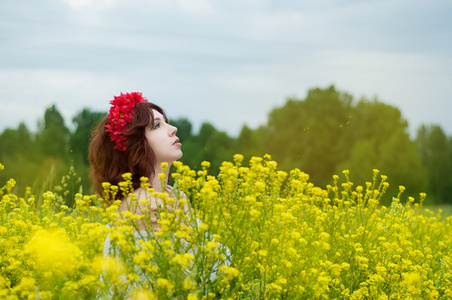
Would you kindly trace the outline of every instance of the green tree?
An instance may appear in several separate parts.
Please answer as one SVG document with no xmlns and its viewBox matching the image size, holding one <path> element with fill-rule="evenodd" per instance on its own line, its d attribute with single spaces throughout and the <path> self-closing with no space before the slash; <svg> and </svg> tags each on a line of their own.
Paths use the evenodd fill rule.
<svg viewBox="0 0 452 300">
<path fill-rule="evenodd" d="M 388 176 L 390 184 L 388 194 L 391 198 L 397 194 L 398 186 L 401 185 L 406 188 L 405 196 L 411 196 L 418 198 L 420 192 L 426 192 L 428 181 L 427 174 L 416 148 L 415 142 L 410 140 L 407 132 L 401 132 L 394 129 L 394 133 L 388 137 L 387 141 L 381 145 L 380 149 L 379 162 L 381 162 L 380 171 L 384 172 Z M 426 202 L 431 203 L 433 199 L 427 199 Z M 387 199 L 387 204 L 389 204 L 392 199 Z"/>
<path fill-rule="evenodd" d="M 264 128 L 254 130 L 250 129 L 247 125 L 243 125 L 239 135 L 236 140 L 236 152 L 245 156 L 245 160 L 249 160 L 253 156 L 262 156 L 267 153 L 262 153 L 263 146 L 260 142 L 263 140 L 258 137 L 263 133 L 262 130 Z"/>
<path fill-rule="evenodd" d="M 170 120 L 170 124 L 171 124 L 176 127 L 177 127 L 177 135 L 181 141 L 183 143 L 190 140 L 192 137 L 192 125 L 190 121 L 186 118 L 179 118 L 174 120 Z"/>
<path fill-rule="evenodd" d="M 36 149 L 33 136 L 24 123 L 20 123 L 17 129 L 6 128 L 0 136 L 0 162 L 5 165 L 7 172 L 0 172 L 0 187 L 10 178 L 16 178 L 18 191 L 21 195 L 25 190 L 26 185 L 31 186 L 36 180 L 36 174 L 39 174 L 40 166 L 40 162 L 37 156 Z"/>
<path fill-rule="evenodd" d="M 341 142 L 344 135 L 343 127 L 348 123 L 352 107 L 352 98 L 349 94 L 337 91 L 333 85 L 325 89 L 316 88 L 309 91 L 305 100 L 289 99 L 283 107 L 277 108 L 270 112 L 267 126 L 268 132 L 264 146 L 276 161 L 281 162 L 282 169 L 291 169 L 297 167 L 308 173 L 316 184 L 324 184 L 329 182 L 337 163 L 345 159 L 347 155 Z"/>
<path fill-rule="evenodd" d="M 69 151 L 69 140 L 70 132 L 66 125 L 63 117 L 55 105 L 50 106 L 52 107 L 46 109 L 43 121 L 38 124 L 38 131 L 36 136 L 36 140 L 40 149 L 44 156 L 48 156 L 66 158 Z"/>
<path fill-rule="evenodd" d="M 28 155 L 32 154 L 33 144 L 33 138 L 25 123 L 21 122 L 16 130 L 7 128 L 0 136 L 0 159 L 8 155 L 13 156 L 20 154 L 24 155 Z"/>
<path fill-rule="evenodd" d="M 73 117 L 72 121 L 75 126 L 75 130 L 70 136 L 69 141 L 72 163 L 74 170 L 71 171 L 75 173 L 81 178 L 81 183 L 84 191 L 92 191 L 91 183 L 89 179 L 89 173 L 88 150 L 92 132 L 95 127 L 98 123 L 106 114 L 105 112 L 92 112 L 89 108 L 85 108 Z M 70 199 L 66 201 L 69 205 L 73 203 Z M 72 177 L 67 177 L 74 181 L 73 175 Z"/>
<path fill-rule="evenodd" d="M 170 123 L 174 126 L 178 128 L 177 134 L 182 144 L 182 148 L 183 156 L 181 159 L 182 163 L 189 165 L 192 169 L 199 165 L 199 160 L 198 158 L 200 146 L 196 142 L 196 137 L 192 133 L 192 125 L 190 121 L 186 118 L 179 118 L 174 120 L 170 120 Z"/>
<path fill-rule="evenodd" d="M 452 171 L 452 142 L 451 138 L 448 138 L 440 126 L 436 125 L 422 125 L 417 132 L 416 140 L 417 148 L 420 154 L 423 163 L 427 170 L 429 181 L 429 190 L 433 197 L 436 198 L 437 202 L 452 203 L 452 178 L 450 175 Z"/>
<path fill-rule="evenodd" d="M 40 169 L 37 174 L 35 174 L 36 181 L 32 183 L 35 191 L 40 191 L 51 190 L 56 185 L 60 183 L 62 177 L 67 174 L 71 164 L 73 164 L 69 146 L 70 132 L 62 115 L 55 105 L 53 105 L 46 109 L 43 120 L 38 122 L 38 130 L 36 134 L 36 145 L 35 149 L 38 154 Z"/>
<path fill-rule="evenodd" d="M 369 100 L 363 97 L 353 108 L 347 128 L 347 134 L 350 141 L 355 141 L 365 139 L 371 139 L 377 144 L 382 144 L 386 142 L 390 135 L 396 131 L 403 132 L 407 132 L 408 122 L 402 118 L 402 115 L 399 109 L 393 106 L 383 103 L 377 99 Z"/>
<path fill-rule="evenodd" d="M 415 196 L 420 192 L 425 192 L 427 182 L 426 173 L 416 149 L 415 143 L 411 141 L 407 132 L 408 122 L 403 119 L 399 109 L 390 105 L 381 102 L 376 99 L 370 100 L 362 98 L 352 110 L 349 124 L 345 129 L 346 133 L 342 142 L 343 148 L 349 147 L 347 159 L 337 165 L 335 173 L 339 173 L 345 169 L 349 169 L 351 179 L 357 184 L 363 185 L 372 175 L 372 169 L 379 169 L 381 173 L 388 176 L 390 185 L 387 195 L 388 199 L 383 199 L 387 204 L 391 201 L 391 197 L 397 194 L 399 185 L 405 186 L 408 194 Z"/>
<path fill-rule="evenodd" d="M 202 161 L 207 161 L 211 162 L 211 174 L 217 174 L 220 166 L 223 161 L 232 159 L 234 153 L 235 140 L 227 135 L 225 132 L 219 131 L 210 123 L 203 123 L 198 134 L 196 135 L 192 135 L 189 139 L 182 142 L 182 150 L 184 154 L 181 160 L 184 163 L 188 165 L 195 170 L 199 168 Z"/>
<path fill-rule="evenodd" d="M 89 108 L 85 108 L 74 117 L 73 117 L 72 121 L 76 126 L 75 130 L 70 136 L 69 144 L 74 156 L 78 158 L 77 161 L 80 161 L 86 165 L 88 165 L 88 150 L 92 132 L 95 127 L 98 123 L 106 114 L 102 112 L 92 112 Z"/>
<path fill-rule="evenodd" d="M 246 127 L 238 138 L 239 145 L 245 145 L 245 140 L 250 140 L 250 147 L 241 151 L 249 150 L 257 145 L 260 153 L 268 153 L 287 170 L 297 167 L 309 174 L 315 184 L 323 186 L 331 182 L 332 174 L 341 174 L 342 170 L 349 169 L 353 183 L 362 185 L 372 179 L 372 169 L 379 169 L 381 173 L 387 175 L 391 184 L 388 194 L 389 199 L 398 192 L 398 185 L 404 185 L 412 196 L 425 191 L 427 179 L 426 174 L 414 142 L 410 140 L 407 130 L 408 122 L 403 119 L 399 109 L 381 102 L 376 99 L 368 100 L 364 98 L 354 105 L 351 94 L 336 90 L 333 85 L 325 89 L 317 88 L 309 90 L 305 100 L 288 99 L 285 105 L 270 112 L 267 125 L 260 129 L 260 134 L 264 136 L 262 141 L 255 142 L 256 130 L 252 135 Z"/>
</svg>

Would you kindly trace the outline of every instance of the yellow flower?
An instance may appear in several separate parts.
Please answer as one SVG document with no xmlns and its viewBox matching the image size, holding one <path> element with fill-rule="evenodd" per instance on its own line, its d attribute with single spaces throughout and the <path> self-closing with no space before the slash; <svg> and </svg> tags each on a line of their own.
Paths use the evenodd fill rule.
<svg viewBox="0 0 452 300">
<path fill-rule="evenodd" d="M 190 290 L 196 286 L 196 282 L 193 282 L 195 281 L 189 279 L 185 279 L 183 283 L 183 286 L 185 290 Z"/>
<path fill-rule="evenodd" d="M 239 277 L 240 273 L 240 271 L 236 268 L 228 266 L 223 265 L 218 268 L 219 272 L 223 272 L 225 275 L 227 280 L 230 281 L 235 278 Z"/>
<path fill-rule="evenodd" d="M 409 273 L 405 273 L 403 274 L 404 282 L 409 285 L 416 285 L 421 279 L 421 275 L 417 272 L 411 272 Z"/>
<path fill-rule="evenodd" d="M 220 244 L 218 242 L 214 241 L 208 241 L 205 247 L 207 251 L 212 251 L 217 248 L 218 248 Z"/>
<path fill-rule="evenodd" d="M 191 293 L 187 296 L 187 300 L 198 300 L 198 296 L 195 294 Z"/>
<path fill-rule="evenodd" d="M 293 231 L 292 233 L 291 231 L 291 238 L 295 240 L 299 240 L 301 238 L 301 234 L 297 231 Z"/>
<path fill-rule="evenodd" d="M 233 157 L 234 161 L 238 163 L 241 163 L 242 162 L 244 158 L 243 155 L 239 154 L 235 154 Z"/>
<path fill-rule="evenodd" d="M 137 300 L 157 300 L 158 298 L 148 289 L 139 288 L 134 290 L 130 293 L 130 299 Z"/>
<path fill-rule="evenodd" d="M 190 266 L 194 259 L 195 258 L 193 254 L 189 253 L 184 253 L 186 254 L 177 254 L 172 258 L 170 262 L 176 264 L 178 264 L 184 267 L 184 268 L 188 268 Z"/>
<path fill-rule="evenodd" d="M 273 291 L 279 292 L 278 293 L 282 291 L 282 287 L 279 285 L 275 283 L 269 283 L 271 284 L 267 284 L 267 287 L 271 293 Z"/>
<path fill-rule="evenodd" d="M 349 299 L 390 299 L 409 298 L 452 299 L 450 268 L 451 264 L 452 227 L 446 212 L 421 209 L 426 196 L 422 193 L 417 201 L 408 195 L 405 206 L 397 195 L 388 195 L 395 200 L 389 207 L 380 204 L 388 186 L 387 177 L 375 169 L 373 179 L 355 187 L 348 177 L 354 174 L 345 169 L 345 181 L 334 175 L 333 182 L 324 189 L 309 181 L 309 175 L 296 168 L 288 172 L 277 170 L 278 165 L 270 156 L 250 158 L 249 167 L 242 166 L 243 155 L 235 155 L 232 162 L 222 162 L 218 176 L 208 175 L 209 162 L 201 162 L 201 170 L 194 171 L 180 162 L 175 162 L 174 186 L 187 195 L 186 199 L 178 199 L 165 192 L 158 193 L 150 188 L 148 178 L 142 178 L 141 187 L 147 191 L 147 196 L 137 200 L 131 186 L 131 174 L 125 174 L 126 181 L 114 186 L 104 182 L 103 187 L 109 190 L 108 197 L 124 191 L 134 205 L 149 209 L 151 199 L 160 198 L 164 204 L 157 217 L 160 230 L 147 236 L 132 221 L 140 218 L 149 219 L 149 210 L 138 216 L 130 211 L 119 210 L 122 201 L 110 199 L 104 202 L 96 196 L 78 193 L 71 196 L 76 204 L 74 209 L 62 201 L 62 194 L 67 195 L 66 187 L 34 196 L 29 188 L 23 198 L 13 194 L 15 181 L 10 179 L 0 191 L 0 299 L 82 298 L 92 291 L 98 291 L 98 298 L 115 292 L 119 298 L 136 299 L 176 298 L 199 299 L 215 299 L 220 294 L 225 300 L 252 297 L 268 299 L 310 297 L 316 299 L 340 298 Z M 108 233 L 115 255 L 102 255 L 102 246 Z M 213 280 L 205 273 L 216 268 L 216 276 Z M 182 208 L 186 204 L 191 208 L 187 215 Z M 107 222 L 113 227 L 105 228 Z M 139 240 L 134 233 L 141 234 Z M 167 179 L 163 173 L 162 181 Z"/>
<path fill-rule="evenodd" d="M 209 226 L 207 225 L 208 224 L 203 223 L 199 224 L 199 227 L 200 229 L 206 231 L 204 230 L 208 230 Z"/>
<path fill-rule="evenodd" d="M 163 288 L 161 289 L 166 289 L 172 292 L 174 292 L 174 290 L 175 288 L 173 283 L 168 280 L 164 278 L 158 278 L 156 282 L 158 287 Z"/>
<path fill-rule="evenodd" d="M 25 249 L 35 261 L 39 269 L 46 271 L 51 271 L 58 274 L 71 274 L 77 269 L 82 253 L 78 247 L 70 241 L 69 237 L 61 230 L 51 231 L 41 230 L 37 232 L 26 246 Z"/>
<path fill-rule="evenodd" d="M 261 212 L 255 209 L 251 209 L 249 212 L 251 219 L 252 220 L 254 220 L 260 217 L 261 213 Z"/>
<path fill-rule="evenodd" d="M 211 166 L 210 162 L 206 161 L 202 161 L 204 162 L 201 162 L 201 166 L 206 169 L 210 168 L 210 164 Z"/>
<path fill-rule="evenodd" d="M 125 282 L 125 274 L 127 274 L 126 269 L 122 261 L 115 257 L 111 256 L 105 256 L 96 259 L 93 265 L 94 267 L 102 272 L 102 277 L 109 282 Z"/>
</svg>

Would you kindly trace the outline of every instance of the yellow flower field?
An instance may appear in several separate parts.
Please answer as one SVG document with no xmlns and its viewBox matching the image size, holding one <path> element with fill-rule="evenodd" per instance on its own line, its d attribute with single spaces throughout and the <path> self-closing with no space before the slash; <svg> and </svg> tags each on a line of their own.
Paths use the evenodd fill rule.
<svg viewBox="0 0 452 300">
<path fill-rule="evenodd" d="M 22 198 L 12 193 L 15 183 L 12 178 L 0 190 L 0 299 L 448 299 L 452 298 L 452 217 L 443 218 L 440 211 L 435 213 L 421 207 L 426 194 L 421 194 L 417 200 L 403 197 L 403 186 L 389 208 L 378 204 L 388 186 L 387 178 L 375 170 L 369 182 L 357 186 L 348 180 L 348 171 L 333 177 L 334 184 L 323 189 L 309 182 L 309 175 L 295 169 L 288 173 L 278 170 L 277 163 L 268 156 L 252 158 L 247 167 L 242 165 L 243 155 L 234 155 L 234 162 L 224 162 L 217 177 L 208 175 L 209 162 L 202 163 L 203 170 L 196 172 L 176 161 L 173 176 L 176 193 L 154 193 L 144 177 L 142 186 L 151 195 L 161 197 L 165 205 L 159 208 L 159 231 L 154 233 L 151 226 L 145 231 L 138 229 L 137 221 L 144 218 L 150 221 L 151 214 L 137 215 L 131 211 L 118 214 L 118 201 L 108 207 L 97 195 L 75 195 L 75 207 L 69 208 L 62 203 L 62 191 L 50 191 L 43 194 L 43 203 L 37 208 L 35 195 L 29 190 Z M 127 173 L 119 187 L 103 185 L 111 194 L 122 193 L 132 198 L 130 177 Z M 191 213 L 187 215 L 182 209 L 170 209 L 175 201 L 191 201 Z M 103 254 L 103 248 L 107 234 L 111 243 L 112 254 Z M 147 199 L 133 199 L 135 204 L 146 204 Z"/>
</svg>

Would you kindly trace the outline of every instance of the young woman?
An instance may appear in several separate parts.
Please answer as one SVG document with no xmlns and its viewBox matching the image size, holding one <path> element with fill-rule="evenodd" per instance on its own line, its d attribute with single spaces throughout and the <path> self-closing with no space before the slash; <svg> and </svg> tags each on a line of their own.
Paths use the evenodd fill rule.
<svg viewBox="0 0 452 300">
<path fill-rule="evenodd" d="M 89 159 L 91 166 L 91 173 L 95 188 L 97 193 L 105 197 L 102 183 L 107 182 L 113 185 L 118 185 L 123 179 L 122 174 L 131 173 L 133 189 L 138 200 L 147 198 L 149 202 L 135 202 L 138 206 L 131 205 L 132 200 L 129 196 L 118 195 L 121 201 L 119 212 L 131 211 L 136 214 L 151 212 L 151 216 L 138 223 L 138 227 L 133 234 L 140 250 L 138 239 L 158 239 L 157 235 L 151 234 L 159 231 L 158 217 L 159 207 L 164 207 L 161 199 L 152 196 L 141 188 L 141 180 L 143 176 L 149 178 L 149 184 L 157 192 L 167 191 L 176 201 L 170 207 L 166 206 L 166 210 L 175 210 L 184 209 L 185 214 L 189 214 L 188 203 L 183 207 L 177 200 L 185 197 L 177 197 L 171 187 L 166 185 L 171 164 L 182 157 L 181 144 L 176 134 L 177 128 L 169 124 L 164 111 L 157 105 L 147 102 L 141 93 L 128 93 L 115 97 L 111 102 L 112 106 L 107 116 L 102 120 L 94 131 L 89 149 Z M 230 265 L 230 251 L 225 247 L 219 244 L 219 248 L 225 255 L 226 260 L 221 261 L 217 259 L 213 261 L 214 265 L 206 269 L 206 273 L 199 273 L 198 276 L 208 277 L 211 281 L 215 280 L 220 264 Z M 197 254 L 197 247 L 183 239 L 175 243 L 181 247 L 183 253 Z M 104 242 L 104 255 L 121 255 L 113 249 L 109 235 Z M 163 171 L 161 167 L 162 163 L 167 163 L 163 188 L 159 176 Z M 115 298 L 118 292 L 115 287 L 111 287 L 110 296 Z M 140 280 L 149 280 L 148 273 L 140 273 Z M 158 265 L 163 263 L 154 257 L 153 263 Z M 128 293 L 133 286 L 128 286 L 123 293 Z M 194 226 L 201 224 L 201 220 L 196 219 Z M 207 259 L 202 257 L 203 262 Z M 128 259 L 135 263 L 130 257 Z M 149 220 L 153 224 L 148 224 Z"/>
<path fill-rule="evenodd" d="M 162 171 L 161 166 L 164 161 L 169 165 L 165 170 L 167 182 L 171 164 L 182 157 L 181 144 L 176 134 L 178 129 L 168 123 L 168 119 L 163 109 L 143 98 L 141 93 L 135 92 L 115 96 L 111 102 L 112 106 L 107 116 L 103 118 L 94 131 L 89 149 L 89 159 L 91 167 L 91 174 L 96 192 L 105 197 L 102 183 L 107 182 L 114 186 L 125 179 L 121 176 L 125 173 L 132 173 L 133 188 L 138 199 L 149 196 L 140 188 L 142 176 L 147 177 L 151 186 L 156 192 L 161 192 L 163 188 L 170 192 L 171 186 L 162 187 L 158 176 Z M 118 210 L 123 211 L 129 210 L 131 198 L 118 194 L 121 204 Z M 161 204 L 159 199 L 150 199 L 151 211 L 157 212 L 157 205 Z M 159 230 L 156 215 L 151 213 L 153 231 Z M 140 214 L 143 207 L 139 207 L 134 213 Z M 140 223 L 140 230 L 147 224 Z M 184 209 L 188 212 L 188 206 Z"/>
</svg>

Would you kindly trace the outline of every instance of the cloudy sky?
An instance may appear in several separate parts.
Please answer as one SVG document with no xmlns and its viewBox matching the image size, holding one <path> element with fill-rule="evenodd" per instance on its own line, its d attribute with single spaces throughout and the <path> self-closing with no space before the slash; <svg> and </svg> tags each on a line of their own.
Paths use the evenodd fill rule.
<svg viewBox="0 0 452 300">
<path fill-rule="evenodd" d="M 235 137 L 244 123 L 253 128 L 266 122 L 268 113 L 275 107 L 283 105 L 288 97 L 304 98 L 309 88 L 335 86 L 338 90 L 349 92 L 357 99 L 363 96 L 378 99 L 399 108 L 409 123 L 409 132 L 414 133 L 420 124 L 438 124 L 452 136 L 452 0 L 392 0 L 370 1 L 340 0 L 286 0 L 282 1 L 248 0 L 215 1 L 211 0 L 22 0 L 0 2 L 0 131 L 8 127 L 15 128 L 23 120 L 32 131 L 48 106 L 55 104 L 63 114 L 69 126 L 73 116 L 86 107 L 99 111 L 108 111 L 110 99 L 121 92 L 141 91 L 147 98 L 163 107 L 171 118 L 187 117 L 197 130 L 202 122 L 208 122 Z"/>
</svg>

